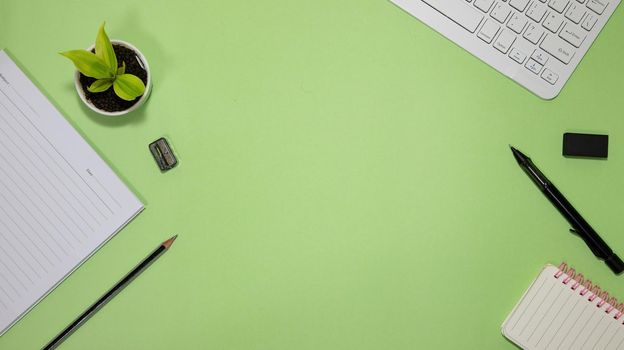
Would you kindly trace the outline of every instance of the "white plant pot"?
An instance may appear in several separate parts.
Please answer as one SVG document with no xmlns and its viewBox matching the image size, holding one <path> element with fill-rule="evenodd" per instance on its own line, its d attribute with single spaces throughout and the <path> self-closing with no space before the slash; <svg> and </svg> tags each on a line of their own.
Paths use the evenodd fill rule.
<svg viewBox="0 0 624 350">
<path fill-rule="evenodd" d="M 144 68 L 147 74 L 147 80 L 145 92 L 139 99 L 139 101 L 126 110 L 114 112 L 111 112 L 100 109 L 87 99 L 80 81 L 80 71 L 75 71 L 75 88 L 83 103 L 90 109 L 99 114 L 107 116 L 119 116 L 127 114 L 141 107 L 149 97 L 152 85 L 151 72 L 146 58 L 138 49 L 129 43 L 119 40 L 111 40 L 111 44 L 123 46 L 135 52 L 140 60 L 139 64 Z M 90 51 L 94 49 L 95 45 L 90 46 L 86 51 Z"/>
</svg>

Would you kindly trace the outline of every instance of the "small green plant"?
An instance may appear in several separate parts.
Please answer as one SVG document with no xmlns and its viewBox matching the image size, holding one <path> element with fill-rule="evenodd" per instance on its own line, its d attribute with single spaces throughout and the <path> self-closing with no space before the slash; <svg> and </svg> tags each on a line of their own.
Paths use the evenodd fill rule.
<svg viewBox="0 0 624 350">
<path fill-rule="evenodd" d="M 85 50 L 75 50 L 59 53 L 72 60 L 77 70 L 85 76 L 98 79 L 87 88 L 89 92 L 96 93 L 106 91 L 112 86 L 116 95 L 124 100 L 131 101 L 142 95 L 145 90 L 145 86 L 142 80 L 134 75 L 125 73 L 126 65 L 124 61 L 118 68 L 118 61 L 111 43 L 104 29 L 104 23 L 102 23 L 97 34 L 95 46 L 95 53 Z"/>
</svg>

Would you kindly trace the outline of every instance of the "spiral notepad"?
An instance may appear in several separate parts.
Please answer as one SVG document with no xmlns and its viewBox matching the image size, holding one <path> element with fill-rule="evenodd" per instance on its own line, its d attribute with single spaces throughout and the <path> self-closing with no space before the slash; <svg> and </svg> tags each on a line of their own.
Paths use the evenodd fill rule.
<svg viewBox="0 0 624 350">
<path fill-rule="evenodd" d="M 552 265 L 547 265 L 536 280 L 531 285 L 502 325 L 502 332 L 505 337 L 523 349 L 563 349 L 567 350 L 578 349 L 624 349 L 624 303 L 621 303 L 563 262 L 558 268 Z"/>
</svg>

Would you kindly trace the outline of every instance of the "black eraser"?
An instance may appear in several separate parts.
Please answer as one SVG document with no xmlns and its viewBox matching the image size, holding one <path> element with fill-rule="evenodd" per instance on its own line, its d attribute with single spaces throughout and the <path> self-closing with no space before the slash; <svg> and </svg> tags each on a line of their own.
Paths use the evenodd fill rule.
<svg viewBox="0 0 624 350">
<path fill-rule="evenodd" d="M 569 133 L 565 133 L 563 139 L 563 155 L 567 157 L 608 158 L 608 135 L 589 134 Z"/>
</svg>

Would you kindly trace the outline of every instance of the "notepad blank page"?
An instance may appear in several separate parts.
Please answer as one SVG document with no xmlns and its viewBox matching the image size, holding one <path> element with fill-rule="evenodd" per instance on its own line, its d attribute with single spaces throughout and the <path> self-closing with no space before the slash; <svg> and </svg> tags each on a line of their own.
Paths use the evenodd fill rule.
<svg viewBox="0 0 624 350">
<path fill-rule="evenodd" d="M 555 276 L 559 270 L 553 266 L 547 266 L 529 288 L 502 326 L 502 332 L 510 340 L 524 349 L 563 349 L 567 350 L 582 349 L 624 349 L 624 318 L 614 319 L 615 311 L 606 313 L 610 305 L 606 303 L 598 307 L 600 300 L 597 296 L 592 302 L 588 300 L 593 293 L 589 292 L 582 297 L 580 293 L 582 286 L 573 291 L 572 287 L 576 281 L 572 280 L 566 284 L 562 283 L 568 275 L 563 275 L 556 279 Z"/>
<path fill-rule="evenodd" d="M 69 124 L 4 52 L 0 50 L 0 335 L 5 331 L 105 242 L 142 210 L 142 204 L 128 189 L 84 140 Z"/>
</svg>

